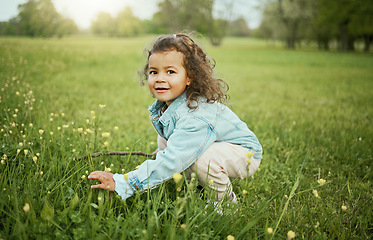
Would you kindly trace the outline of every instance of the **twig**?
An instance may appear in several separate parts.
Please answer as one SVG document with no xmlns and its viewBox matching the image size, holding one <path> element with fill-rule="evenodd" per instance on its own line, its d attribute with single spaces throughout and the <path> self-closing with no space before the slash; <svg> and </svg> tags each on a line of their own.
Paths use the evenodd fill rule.
<svg viewBox="0 0 373 240">
<path fill-rule="evenodd" d="M 147 153 L 140 151 L 111 151 L 113 152 L 103 153 L 100 152 L 94 153 L 90 155 L 92 158 L 101 156 L 102 155 L 137 155 L 144 156 L 152 158 L 154 158 L 155 155 L 153 154 Z M 74 160 L 79 160 L 86 159 L 90 156 L 85 156 L 81 157 L 74 157 Z"/>
</svg>

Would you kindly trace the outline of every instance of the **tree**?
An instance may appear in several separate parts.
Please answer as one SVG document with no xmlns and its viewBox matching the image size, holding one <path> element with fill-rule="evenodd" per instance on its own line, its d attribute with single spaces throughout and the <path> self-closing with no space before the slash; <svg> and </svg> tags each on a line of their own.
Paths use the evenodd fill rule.
<svg viewBox="0 0 373 240">
<path fill-rule="evenodd" d="M 96 20 L 92 22 L 91 27 L 91 31 L 95 34 L 101 35 L 114 36 L 117 28 L 115 19 L 108 13 L 104 12 L 100 12 L 97 16 Z"/>
<path fill-rule="evenodd" d="M 18 15 L 23 33 L 28 36 L 35 37 L 50 37 L 54 35 L 56 28 L 58 24 L 59 15 L 54 6 L 51 0 L 30 0 L 24 4 L 19 5 L 20 11 Z"/>
<path fill-rule="evenodd" d="M 183 30 L 192 31 L 196 31 L 202 34 L 208 34 L 210 41 L 213 45 L 220 45 L 222 40 L 226 36 L 229 19 L 228 17 L 231 13 L 233 2 L 232 0 L 206 0 L 202 1 L 198 0 L 165 0 L 159 3 L 159 11 L 153 15 L 154 22 L 159 26 L 165 26 L 166 32 L 179 32 Z M 223 6 L 221 11 L 214 9 L 217 3 Z"/>
<path fill-rule="evenodd" d="M 130 7 L 126 7 L 124 10 L 119 13 L 116 19 L 117 25 L 117 30 L 116 32 L 118 36 L 127 37 L 135 36 L 138 35 L 143 32 L 140 19 L 133 15 L 133 13 Z"/>
<path fill-rule="evenodd" d="M 56 34 L 60 37 L 64 36 L 65 35 L 70 35 L 78 32 L 78 28 L 76 24 L 72 19 L 68 18 L 63 18 L 61 17 L 58 22 L 57 28 L 56 30 Z"/>
<path fill-rule="evenodd" d="M 246 37 L 250 35 L 250 30 L 247 23 L 245 19 L 241 17 L 242 18 L 239 18 L 229 24 L 230 28 L 229 26 L 230 31 L 230 35 L 235 36 Z"/>
</svg>

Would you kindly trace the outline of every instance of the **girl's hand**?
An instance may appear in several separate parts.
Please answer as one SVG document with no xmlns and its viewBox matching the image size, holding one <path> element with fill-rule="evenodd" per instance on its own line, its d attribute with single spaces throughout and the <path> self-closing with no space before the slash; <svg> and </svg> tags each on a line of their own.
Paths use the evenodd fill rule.
<svg viewBox="0 0 373 240">
<path fill-rule="evenodd" d="M 91 188 L 96 189 L 100 188 L 103 189 L 111 191 L 114 191 L 115 189 L 115 182 L 113 178 L 113 174 L 109 172 L 100 171 L 96 171 L 89 174 L 88 179 L 95 179 L 100 181 L 101 183 L 102 184 L 91 185 Z"/>
</svg>

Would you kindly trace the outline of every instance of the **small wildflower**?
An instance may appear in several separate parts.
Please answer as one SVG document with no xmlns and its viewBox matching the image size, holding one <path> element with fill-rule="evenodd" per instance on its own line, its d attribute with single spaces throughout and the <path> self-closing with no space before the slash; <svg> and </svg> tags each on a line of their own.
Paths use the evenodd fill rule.
<svg viewBox="0 0 373 240">
<path fill-rule="evenodd" d="M 187 229 L 187 225 L 185 224 L 181 224 L 180 227 L 181 229 L 186 230 Z"/>
<path fill-rule="evenodd" d="M 58 127 L 57 130 L 59 131 L 63 128 L 60 127 Z"/>
<path fill-rule="evenodd" d="M 40 153 L 36 153 L 36 156 L 40 157 Z"/>
<path fill-rule="evenodd" d="M 227 238 L 227 240 L 235 240 L 235 237 L 231 235 L 228 235 Z"/>
<path fill-rule="evenodd" d="M 34 163 L 38 162 L 37 161 L 37 156 L 34 156 L 33 159 Z"/>
<path fill-rule="evenodd" d="M 62 127 L 66 129 L 67 127 L 68 129 L 69 125 L 63 125 Z"/>
<path fill-rule="evenodd" d="M 248 192 L 245 190 L 243 190 L 242 193 L 244 195 L 246 195 Z"/>
<path fill-rule="evenodd" d="M 156 142 L 152 141 L 151 140 L 150 145 L 155 145 L 155 143 Z"/>
<path fill-rule="evenodd" d="M 177 190 L 178 193 L 179 191 L 180 193 L 181 189 L 179 186 L 176 190 Z"/>
<path fill-rule="evenodd" d="M 54 133 L 52 132 L 50 132 L 51 137 Z"/>
<path fill-rule="evenodd" d="M 341 209 L 343 210 L 341 211 L 346 211 L 347 210 L 347 206 L 343 205 L 342 205 Z"/>
<path fill-rule="evenodd" d="M 43 175 L 43 171 L 40 171 L 40 175 Z"/>
<path fill-rule="evenodd" d="M 320 186 L 324 185 L 326 182 L 327 181 L 323 179 L 319 179 L 317 182 L 321 185 Z"/>
<path fill-rule="evenodd" d="M 273 228 L 269 227 L 266 229 L 267 234 L 272 235 L 273 233 Z"/>
<path fill-rule="evenodd" d="M 1 160 L 1 165 L 4 165 L 5 163 L 4 159 Z"/>
<path fill-rule="evenodd" d="M 101 201 L 103 199 L 100 197 L 98 197 L 98 201 Z"/>
<path fill-rule="evenodd" d="M 249 152 L 244 155 L 249 159 L 251 159 L 254 155 L 254 153 L 253 152 Z"/>
<path fill-rule="evenodd" d="M 83 174 L 81 177 L 82 180 L 85 180 L 86 178 L 85 174 L 84 176 Z"/>
<path fill-rule="evenodd" d="M 134 168 L 137 169 L 141 168 L 140 167 L 140 165 L 138 165 Z"/>
<path fill-rule="evenodd" d="M 89 124 L 90 120 L 88 119 L 86 119 L 86 123 Z"/>
<path fill-rule="evenodd" d="M 114 129 L 116 131 L 118 131 L 119 127 L 118 129 L 118 126 L 115 126 Z"/>
<path fill-rule="evenodd" d="M 316 189 L 312 191 L 313 195 L 317 198 L 320 198 L 318 194 L 318 191 Z"/>
<path fill-rule="evenodd" d="M 40 129 L 39 132 L 39 133 L 41 136 L 44 132 L 44 130 Z"/>
<path fill-rule="evenodd" d="M 64 117 L 66 115 L 63 113 L 61 113 L 61 117 Z"/>
<path fill-rule="evenodd" d="M 174 175 L 173 173 L 173 178 L 175 182 L 175 183 L 179 183 L 181 181 L 182 177 L 183 176 L 179 173 L 175 173 Z"/>
<path fill-rule="evenodd" d="M 77 129 L 79 133 L 82 133 L 83 132 L 83 128 L 79 128 Z"/>
<path fill-rule="evenodd" d="M 28 203 L 26 203 L 23 208 L 24 212 L 29 212 L 30 211 L 30 207 Z"/>
<path fill-rule="evenodd" d="M 108 190 L 110 190 L 110 186 L 108 184 L 107 189 Z"/>
<path fill-rule="evenodd" d="M 20 141 L 19 146 L 22 147 L 23 145 L 22 141 L 21 143 Z"/>
<path fill-rule="evenodd" d="M 288 231 L 287 235 L 287 239 L 289 240 L 295 238 L 296 235 L 294 231 L 290 230 L 291 231 Z"/>
<path fill-rule="evenodd" d="M 106 107 L 106 105 L 103 105 L 99 104 L 99 107 L 102 109 Z"/>
<path fill-rule="evenodd" d="M 124 178 L 127 182 L 129 179 L 128 174 L 122 174 L 124 175 Z M 121 170 L 124 171 L 124 169 Z"/>
<path fill-rule="evenodd" d="M 107 168 L 105 165 L 105 172 L 111 172 L 111 168 Z"/>
<path fill-rule="evenodd" d="M 87 133 L 93 134 L 92 133 L 94 132 L 90 129 L 86 129 Z"/>
<path fill-rule="evenodd" d="M 106 147 L 110 144 L 106 141 L 104 143 L 105 148 Z"/>
<path fill-rule="evenodd" d="M 28 154 L 28 150 L 26 148 L 24 151 L 25 156 L 26 155 Z"/>
<path fill-rule="evenodd" d="M 105 138 L 110 137 L 110 133 L 108 132 L 104 132 L 103 134 L 102 132 L 102 137 Z"/>
<path fill-rule="evenodd" d="M 214 181 L 211 179 L 209 182 L 210 185 L 213 185 Z"/>
</svg>

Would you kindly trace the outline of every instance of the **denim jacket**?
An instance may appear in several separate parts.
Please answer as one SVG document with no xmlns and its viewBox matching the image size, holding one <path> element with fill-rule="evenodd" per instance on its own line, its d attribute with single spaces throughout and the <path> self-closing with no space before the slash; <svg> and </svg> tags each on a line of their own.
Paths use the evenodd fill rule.
<svg viewBox="0 0 373 240">
<path fill-rule="evenodd" d="M 126 174 L 114 174 L 113 177 L 116 183 L 115 190 L 124 200 L 133 195 L 135 191 L 155 188 L 161 183 L 170 179 L 175 173 L 179 173 L 190 167 L 201 154 L 214 142 L 227 142 L 240 145 L 254 153 L 254 159 L 262 159 L 262 148 L 257 138 L 252 131 L 248 129 L 247 125 L 239 119 L 237 115 L 226 106 L 217 102 L 213 103 L 207 103 L 202 98 L 199 102 L 199 107 L 195 110 L 191 110 L 187 105 L 187 101 L 186 94 L 184 93 L 170 104 L 162 115 L 161 110 L 165 103 L 157 100 L 149 109 L 150 113 L 150 118 L 158 134 L 167 140 L 167 147 L 163 150 L 157 152 L 155 160 L 147 160 L 141 164 L 139 168 Z"/>
</svg>

